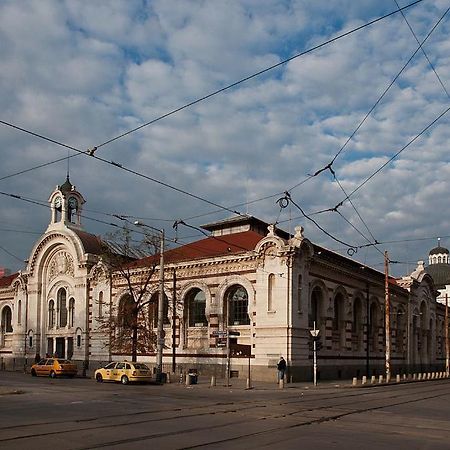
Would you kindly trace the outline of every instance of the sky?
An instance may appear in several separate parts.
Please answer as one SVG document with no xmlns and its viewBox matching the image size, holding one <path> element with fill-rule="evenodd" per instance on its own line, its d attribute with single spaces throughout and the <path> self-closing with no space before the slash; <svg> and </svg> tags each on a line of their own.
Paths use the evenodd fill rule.
<svg viewBox="0 0 450 450">
<path fill-rule="evenodd" d="M 441 237 L 441 244 L 450 248 L 450 210 L 447 206 L 450 187 L 449 129 L 450 77 L 450 0 L 422 0 L 399 13 L 397 9 L 413 2 L 402 0 L 307 0 L 113 1 L 0 0 L 0 129 L 0 266 L 19 271 L 50 220 L 49 194 L 65 181 L 68 167 L 71 181 L 85 198 L 82 223 L 86 231 L 103 236 L 126 223 L 112 215 L 125 216 L 165 231 L 168 238 L 175 238 L 174 221 L 183 220 L 176 233 L 179 245 L 204 236 L 192 228 L 232 216 L 232 211 L 252 215 L 292 233 L 296 225 L 303 225 L 305 236 L 313 242 L 343 254 L 383 271 L 383 251 L 388 250 L 392 275 L 401 276 L 411 272 Z M 72 150 L 4 124 L 8 123 L 78 150 Z M 368 26 L 364 25 L 394 11 L 392 15 Z M 95 158 L 83 153 L 97 146 Z M 118 136 L 146 124 L 142 128 L 114 140 Z"/>
</svg>

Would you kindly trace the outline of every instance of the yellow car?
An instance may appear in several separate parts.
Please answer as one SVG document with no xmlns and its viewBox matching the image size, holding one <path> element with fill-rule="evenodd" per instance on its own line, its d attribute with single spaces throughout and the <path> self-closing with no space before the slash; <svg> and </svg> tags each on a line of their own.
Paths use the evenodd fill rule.
<svg viewBox="0 0 450 450">
<path fill-rule="evenodd" d="M 44 358 L 37 363 L 32 365 L 31 370 L 31 376 L 49 376 L 52 378 L 63 375 L 66 375 L 72 378 L 77 374 L 77 365 L 68 360 L 53 358 Z"/>
<path fill-rule="evenodd" d="M 124 361 L 122 362 L 111 362 L 104 367 L 96 370 L 94 375 L 96 382 L 111 381 L 118 381 L 123 384 L 127 384 L 130 382 L 149 382 L 153 381 L 152 373 L 149 367 L 142 363 Z"/>
</svg>

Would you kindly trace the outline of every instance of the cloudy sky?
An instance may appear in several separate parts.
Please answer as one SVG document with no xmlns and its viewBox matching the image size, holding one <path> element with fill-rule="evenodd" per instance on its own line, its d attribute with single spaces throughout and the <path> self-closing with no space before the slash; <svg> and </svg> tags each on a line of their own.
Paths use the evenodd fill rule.
<svg viewBox="0 0 450 450">
<path fill-rule="evenodd" d="M 438 118 L 450 105 L 450 16 L 448 0 L 425 0 L 397 13 L 328 44 L 319 45 L 398 9 L 395 0 L 309 0 L 112 1 L 0 0 L 0 120 L 83 151 L 98 146 L 95 156 L 146 176 L 138 176 L 116 166 L 0 124 L 0 265 L 17 271 L 50 220 L 49 208 L 15 198 L 11 194 L 44 204 L 55 187 L 65 181 L 69 154 L 71 180 L 86 199 L 83 222 L 85 229 L 96 234 L 110 233 L 114 228 L 95 220 L 124 225 L 110 214 L 129 216 L 132 222 L 138 218 L 174 237 L 173 222 L 180 218 L 193 227 L 231 216 L 230 210 L 251 214 L 288 230 L 301 223 L 311 241 L 345 254 L 349 246 L 360 246 L 377 240 L 381 245 L 359 248 L 352 258 L 382 270 L 382 251 L 388 250 L 391 259 L 403 263 L 394 265 L 391 271 L 399 276 L 413 270 L 418 259 L 425 259 L 440 235 L 443 245 L 450 246 L 450 210 L 447 206 L 450 183 L 449 132 L 450 113 Z M 316 46 L 321 47 L 107 144 L 109 140 Z M 336 206 L 407 145 L 403 151 L 358 190 L 334 212 L 315 213 Z M 178 237 L 182 243 L 199 234 L 194 229 L 179 226 Z M 362 120 L 401 71 L 407 65 L 367 119 L 352 137 Z M 287 191 L 293 200 L 283 209 L 277 201 Z M 300 209 L 342 244 L 331 238 L 303 215 Z M 310 177 L 333 160 L 332 169 Z M 418 46 L 436 25 L 420 51 Z M 411 2 L 396 0 L 401 8 Z"/>
</svg>

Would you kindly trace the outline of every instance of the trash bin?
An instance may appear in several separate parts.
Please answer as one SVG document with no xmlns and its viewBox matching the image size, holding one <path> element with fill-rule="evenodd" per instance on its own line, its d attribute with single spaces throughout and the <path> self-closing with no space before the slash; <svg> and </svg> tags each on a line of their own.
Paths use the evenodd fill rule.
<svg viewBox="0 0 450 450">
<path fill-rule="evenodd" d="M 197 384 L 198 380 L 198 374 L 196 369 L 189 369 L 188 375 L 189 377 L 190 384 Z"/>
</svg>

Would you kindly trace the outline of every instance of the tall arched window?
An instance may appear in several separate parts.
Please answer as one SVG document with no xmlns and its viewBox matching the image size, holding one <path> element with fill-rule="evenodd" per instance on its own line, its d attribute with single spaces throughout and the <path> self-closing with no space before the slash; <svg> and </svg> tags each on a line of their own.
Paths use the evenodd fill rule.
<svg viewBox="0 0 450 450">
<path fill-rule="evenodd" d="M 323 298 L 321 288 L 317 287 L 313 289 L 311 296 L 311 306 L 309 316 L 309 328 L 313 328 L 315 323 L 317 329 L 321 324 L 321 316 L 322 300 Z"/>
<path fill-rule="evenodd" d="M 228 309 L 228 325 L 250 325 L 250 319 L 248 315 L 248 296 L 247 292 L 245 288 L 239 285 L 235 285 L 230 288 L 225 296 Z"/>
<path fill-rule="evenodd" d="M 98 317 L 101 318 L 103 317 L 103 292 L 101 291 L 99 292 L 98 301 Z"/>
<path fill-rule="evenodd" d="M 158 317 L 159 293 L 160 292 L 155 292 L 151 297 L 148 305 L 149 315 L 150 322 L 153 322 L 153 327 L 157 329 Z M 168 299 L 164 292 L 163 303 L 163 324 L 165 325 L 169 324 L 168 312 L 169 308 Z"/>
<path fill-rule="evenodd" d="M 273 311 L 273 301 L 275 285 L 275 276 L 272 272 L 268 277 L 268 290 L 267 309 L 269 311 Z"/>
<path fill-rule="evenodd" d="M 128 293 L 120 299 L 119 308 L 119 316 L 118 318 L 120 328 L 132 328 L 134 321 L 133 310 L 135 305 L 132 297 Z"/>
<path fill-rule="evenodd" d="M 59 318 L 59 327 L 66 327 L 67 325 L 67 315 L 66 294 L 67 296 L 66 291 L 64 288 L 60 288 L 57 295 L 57 311 Z"/>
<path fill-rule="evenodd" d="M 360 350 L 362 346 L 362 303 L 360 298 L 356 298 L 353 305 L 353 321 L 352 326 L 355 342 L 355 350 Z"/>
<path fill-rule="evenodd" d="M 369 333 L 369 337 L 372 351 L 377 351 L 378 349 L 378 309 L 379 311 L 378 305 L 374 302 L 373 302 L 370 307 L 370 312 Z"/>
<path fill-rule="evenodd" d="M 2 311 L 1 321 L 2 329 L 6 332 L 13 332 L 12 321 L 12 312 L 10 307 L 9 306 L 5 306 Z"/>
<path fill-rule="evenodd" d="M 205 294 L 202 290 L 198 289 L 193 289 L 187 294 L 188 308 L 188 316 L 189 314 L 188 322 L 190 327 L 207 326 L 207 321 L 205 313 L 206 305 L 206 299 Z"/>
<path fill-rule="evenodd" d="M 74 323 L 74 316 L 75 302 L 74 298 L 70 298 L 69 303 L 69 327 L 73 327 Z"/>
<path fill-rule="evenodd" d="M 54 301 L 52 300 L 49 301 L 48 310 L 48 328 L 50 329 L 54 327 L 55 323 L 55 318 Z"/>
<path fill-rule="evenodd" d="M 22 302 L 20 299 L 18 302 L 18 307 L 17 324 L 19 325 L 21 324 L 22 308 Z"/>
</svg>

